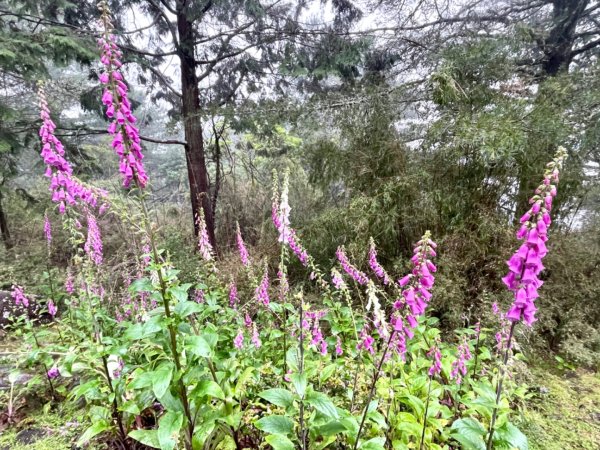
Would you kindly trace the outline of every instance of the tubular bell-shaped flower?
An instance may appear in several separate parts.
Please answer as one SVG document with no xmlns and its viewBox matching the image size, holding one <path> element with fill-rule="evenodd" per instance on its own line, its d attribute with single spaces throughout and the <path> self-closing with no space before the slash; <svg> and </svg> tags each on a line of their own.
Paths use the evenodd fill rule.
<svg viewBox="0 0 600 450">
<path fill-rule="evenodd" d="M 289 218 L 291 209 L 289 203 L 288 197 L 289 189 L 289 175 L 286 170 L 282 183 L 282 191 L 280 196 L 278 190 L 278 179 L 275 171 L 273 174 L 273 187 L 272 210 L 272 220 L 279 234 L 278 241 L 285 245 L 288 245 L 292 251 L 298 258 L 303 266 L 307 266 L 309 257 L 308 253 L 303 247 L 298 238 L 295 230 L 291 227 Z"/>
<path fill-rule="evenodd" d="M 106 191 L 86 186 L 73 175 L 72 167 L 65 157 L 64 145 L 54 134 L 56 126 L 50 117 L 50 112 L 42 82 L 38 88 L 38 96 L 42 123 L 39 132 L 42 143 L 41 155 L 46 165 L 45 176 L 51 179 L 49 189 L 52 193 L 52 201 L 58 204 L 60 214 L 64 214 L 67 205 L 75 205 L 78 200 L 91 207 L 96 207 L 100 199 L 106 199 L 107 195 Z"/>
<path fill-rule="evenodd" d="M 28 307 L 30 302 L 28 298 L 25 296 L 24 291 L 22 287 L 17 285 L 13 285 L 12 288 L 11 295 L 16 305 L 21 305 L 21 304 L 26 308 Z"/>
<path fill-rule="evenodd" d="M 241 232 L 238 221 L 236 222 L 236 239 L 239 252 L 241 261 L 244 266 L 248 267 L 250 264 L 250 260 L 248 252 L 241 234 Z"/>
<path fill-rule="evenodd" d="M 547 164 L 543 180 L 530 200 L 531 208 L 519 219 L 522 225 L 517 233 L 517 238 L 524 241 L 522 245 L 508 261 L 509 273 L 503 278 L 503 282 L 514 295 L 514 302 L 507 314 L 507 318 L 515 323 L 521 320 L 530 327 L 535 320 L 536 309 L 534 301 L 539 296 L 538 289 L 544 283 L 537 277 L 544 268 L 542 261 L 547 252 L 546 244 L 547 238 L 547 230 L 551 223 L 550 213 L 553 199 L 557 192 L 556 188 L 559 178 L 559 173 L 567 156 L 566 150 L 560 146 L 554 158 L 549 164 Z"/>
<path fill-rule="evenodd" d="M 391 282 L 390 278 L 383 267 L 380 264 L 377 259 L 377 252 L 375 246 L 375 242 L 371 236 L 369 244 L 369 266 L 380 280 L 381 279 L 384 285 L 387 285 Z"/>
<path fill-rule="evenodd" d="M 204 213 L 201 207 L 199 214 L 197 218 L 198 230 L 198 246 L 199 252 L 202 258 L 206 261 L 211 261 L 213 258 L 213 249 L 209 239 L 206 223 L 204 219 Z"/>
<path fill-rule="evenodd" d="M 432 262 L 430 258 L 436 256 L 435 249 L 437 246 L 430 238 L 430 233 L 428 230 L 417 244 L 414 250 L 414 254 L 411 260 L 414 265 L 413 272 L 398 280 L 398 284 L 403 288 L 402 294 L 404 301 L 396 305 L 402 307 L 408 306 L 409 310 L 407 318 L 410 328 L 416 327 L 416 321 L 415 317 L 422 315 L 432 295 L 430 291 L 433 286 L 435 279 L 432 273 L 436 272 L 437 268 Z"/>
<path fill-rule="evenodd" d="M 339 246 L 336 252 L 337 258 L 345 272 L 359 284 L 364 285 L 368 283 L 368 278 L 365 273 L 362 272 L 352 265 L 349 261 L 346 254 L 343 246 Z"/>
<path fill-rule="evenodd" d="M 84 249 L 92 261 L 97 265 L 101 265 L 103 260 L 103 246 L 100 231 L 95 216 L 90 212 L 88 212 L 87 217 L 88 232 L 86 241 L 84 245 Z"/>
<path fill-rule="evenodd" d="M 120 171 L 123 176 L 123 186 L 128 188 L 134 180 L 140 189 L 146 186 L 148 178 L 142 163 L 143 157 L 139 131 L 135 124 L 137 120 L 132 112 L 132 108 L 128 95 L 128 87 L 120 70 L 122 65 L 121 60 L 122 55 L 112 33 L 113 27 L 108 8 L 106 2 L 100 2 L 100 7 L 102 14 L 102 20 L 104 28 L 103 35 L 98 41 L 102 52 L 101 61 L 104 66 L 104 71 L 99 78 L 101 83 L 105 86 L 101 102 L 106 106 L 106 117 L 112 121 L 107 131 L 113 136 L 112 146 L 120 159 Z"/>
<path fill-rule="evenodd" d="M 268 293 L 269 286 L 268 267 L 265 263 L 264 273 L 260 284 L 256 287 L 255 292 L 255 298 L 261 303 L 265 306 L 269 305 L 270 301 L 269 292 Z"/>
</svg>

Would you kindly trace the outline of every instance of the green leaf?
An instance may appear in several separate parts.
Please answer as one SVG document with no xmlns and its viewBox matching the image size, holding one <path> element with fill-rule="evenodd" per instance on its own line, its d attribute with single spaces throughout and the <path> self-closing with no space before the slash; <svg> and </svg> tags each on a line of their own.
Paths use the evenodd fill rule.
<svg viewBox="0 0 600 450">
<path fill-rule="evenodd" d="M 159 421 L 159 426 L 157 435 L 161 450 L 173 450 L 179 439 L 179 435 L 183 422 L 183 414 L 179 412 L 168 411 Z"/>
<path fill-rule="evenodd" d="M 222 389 L 215 381 L 211 380 L 201 380 L 198 384 L 194 391 L 196 395 L 201 396 L 209 396 L 217 398 L 224 400 L 225 396 Z"/>
<path fill-rule="evenodd" d="M 173 366 L 166 364 L 164 364 L 154 371 L 150 373 L 152 384 L 152 388 L 154 393 L 157 398 L 162 398 L 169 386 L 173 375 Z"/>
<path fill-rule="evenodd" d="M 385 450 L 385 447 L 384 447 L 386 439 L 383 437 L 375 437 L 361 444 L 359 448 L 362 450 Z"/>
<path fill-rule="evenodd" d="M 335 419 L 339 418 L 339 415 L 335 406 L 331 399 L 327 395 L 323 393 L 317 392 L 309 392 L 305 400 L 318 411 L 327 417 Z"/>
<path fill-rule="evenodd" d="M 212 351 L 210 346 L 206 340 L 203 337 L 194 335 L 186 338 L 185 349 L 192 353 L 195 356 L 208 358 L 212 356 Z"/>
<path fill-rule="evenodd" d="M 77 441 L 77 445 L 80 446 L 86 443 L 95 436 L 111 428 L 109 423 L 104 420 L 99 420 L 85 430 L 85 431 Z"/>
<path fill-rule="evenodd" d="M 169 288 L 167 292 L 171 294 L 172 298 L 174 298 L 179 302 L 186 302 L 188 299 L 188 291 L 192 284 L 190 283 L 186 283 L 181 285 Z"/>
<path fill-rule="evenodd" d="M 259 429 L 267 433 L 272 434 L 280 434 L 287 435 L 292 433 L 294 428 L 294 423 L 289 417 L 278 415 L 272 415 L 270 416 L 264 417 L 259 420 L 255 422 L 255 426 Z"/>
<path fill-rule="evenodd" d="M 291 380 L 294 387 L 298 395 L 302 398 L 303 398 L 306 390 L 307 383 L 307 379 L 305 374 L 303 374 L 295 373 L 291 375 Z"/>
<path fill-rule="evenodd" d="M 128 435 L 135 440 L 140 442 L 145 445 L 154 448 L 161 448 L 158 437 L 158 430 L 133 430 Z"/>
<path fill-rule="evenodd" d="M 293 394 L 289 391 L 285 389 L 277 388 L 273 388 L 261 392 L 258 395 L 273 404 L 279 406 L 286 408 L 292 406 L 293 402 Z"/>
<path fill-rule="evenodd" d="M 174 309 L 174 312 L 182 318 L 184 318 L 192 314 L 197 313 L 202 311 L 203 305 L 197 303 L 193 301 L 184 301 L 177 304 Z"/>
<path fill-rule="evenodd" d="M 129 287 L 130 292 L 134 293 L 145 292 L 150 292 L 154 290 L 151 280 L 147 278 L 142 278 L 134 280 Z"/>
<path fill-rule="evenodd" d="M 317 434 L 324 437 L 328 436 L 335 435 L 348 431 L 347 427 L 343 423 L 339 421 L 331 421 L 317 428 Z"/>
<path fill-rule="evenodd" d="M 140 414 L 140 410 L 137 404 L 133 400 L 129 400 L 127 401 L 122 403 L 122 404 L 119 409 L 122 411 L 127 412 L 133 415 L 138 415 Z"/>
<path fill-rule="evenodd" d="M 321 383 L 322 383 L 328 380 L 335 372 L 337 368 L 337 364 L 330 364 L 323 369 L 319 375 L 319 379 Z"/>
<path fill-rule="evenodd" d="M 484 440 L 484 436 L 486 435 L 486 431 L 482 424 L 473 418 L 463 418 L 455 421 L 451 427 L 451 436 L 460 443 L 463 450 L 485 450 L 486 446 Z"/>
<path fill-rule="evenodd" d="M 273 450 L 294 450 L 295 446 L 291 440 L 285 436 L 280 434 L 271 434 L 266 437 L 266 442 L 273 447 Z"/>
<path fill-rule="evenodd" d="M 527 437 L 515 426 L 511 423 L 507 423 L 502 427 L 501 427 L 495 431 L 494 436 L 494 441 L 496 441 L 496 438 L 509 444 L 511 448 L 517 448 L 520 450 L 529 450 Z"/>
</svg>

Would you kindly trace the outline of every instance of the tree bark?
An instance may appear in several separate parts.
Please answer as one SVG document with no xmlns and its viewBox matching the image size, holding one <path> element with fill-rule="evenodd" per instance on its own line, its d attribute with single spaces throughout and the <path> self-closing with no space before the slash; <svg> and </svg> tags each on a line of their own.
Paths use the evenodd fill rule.
<svg viewBox="0 0 600 450">
<path fill-rule="evenodd" d="M 571 53 L 573 48 L 576 28 L 590 0 L 553 0 L 553 26 L 547 39 L 545 39 L 543 49 L 545 56 L 542 66 L 545 76 L 554 76 L 562 72 L 567 71 L 572 59 Z"/>
<path fill-rule="evenodd" d="M 212 209 L 209 188 L 208 173 L 205 156 L 201 117 L 201 108 L 199 95 L 198 78 L 196 72 L 196 61 L 194 53 L 194 40 L 193 23 L 186 15 L 187 1 L 176 1 L 177 23 L 179 42 L 177 51 L 180 61 L 182 96 L 182 113 L 186 143 L 185 150 L 195 235 L 198 235 L 199 229 L 197 219 L 201 207 L 203 210 L 208 236 L 212 246 L 216 250 L 215 228 L 214 213 Z"/>
<path fill-rule="evenodd" d="M 5 248 L 8 250 L 12 249 L 14 245 L 10 235 L 10 232 L 8 226 L 6 215 L 3 208 L 2 201 L 3 197 L 0 191 L 0 233 L 4 242 Z"/>
</svg>

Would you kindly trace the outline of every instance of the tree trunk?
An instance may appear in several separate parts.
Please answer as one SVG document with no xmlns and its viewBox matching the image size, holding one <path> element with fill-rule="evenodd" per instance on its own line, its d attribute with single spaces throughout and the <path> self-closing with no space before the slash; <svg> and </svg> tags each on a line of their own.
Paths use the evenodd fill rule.
<svg viewBox="0 0 600 450">
<path fill-rule="evenodd" d="M 542 66 L 545 76 L 554 76 L 562 72 L 567 71 L 572 59 L 571 53 L 573 48 L 575 30 L 590 0 L 553 0 L 553 26 L 547 39 L 545 39 L 543 49 L 545 56 Z"/>
<path fill-rule="evenodd" d="M 8 226 L 6 215 L 3 208 L 2 201 L 2 194 L 0 191 L 0 233 L 4 242 L 5 247 L 8 251 L 14 246 L 13 242 L 11 238 Z"/>
<path fill-rule="evenodd" d="M 179 40 L 178 51 L 180 62 L 182 97 L 182 112 L 186 143 L 185 150 L 195 235 L 198 235 L 199 229 L 196 220 L 201 208 L 203 209 L 209 240 L 216 251 L 215 226 L 214 215 L 211 205 L 211 199 L 209 193 L 209 187 L 208 174 L 205 156 L 201 118 L 201 109 L 199 95 L 198 78 L 196 72 L 196 61 L 194 53 L 194 40 L 193 25 L 186 14 L 186 2 L 177 2 L 177 27 Z"/>
</svg>

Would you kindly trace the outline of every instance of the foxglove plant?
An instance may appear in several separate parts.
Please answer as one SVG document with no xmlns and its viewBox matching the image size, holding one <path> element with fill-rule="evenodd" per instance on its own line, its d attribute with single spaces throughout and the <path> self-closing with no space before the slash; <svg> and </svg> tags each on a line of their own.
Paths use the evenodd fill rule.
<svg viewBox="0 0 600 450">
<path fill-rule="evenodd" d="M 377 253 L 374 240 L 371 236 L 369 243 L 369 265 L 371 269 L 376 275 L 383 283 L 384 285 L 388 285 L 391 280 L 385 270 L 377 260 Z"/>
<path fill-rule="evenodd" d="M 88 230 L 87 239 L 84 245 L 84 249 L 92 261 L 98 266 L 102 264 L 103 260 L 103 248 L 101 234 L 95 217 L 92 213 L 88 211 L 87 220 Z"/>
<path fill-rule="evenodd" d="M 342 246 L 337 248 L 336 254 L 337 258 L 345 272 L 360 285 L 364 285 L 368 283 L 368 278 L 365 273 L 359 270 L 351 264 L 347 256 L 346 255 L 344 247 Z"/>
<path fill-rule="evenodd" d="M 520 218 L 521 226 L 516 235 L 517 239 L 525 241 L 508 261 L 509 273 L 502 279 L 514 297 L 514 301 L 506 316 L 511 322 L 510 330 L 506 339 L 505 352 L 497 382 L 495 408 L 491 418 L 487 443 L 487 450 L 492 450 L 493 444 L 494 428 L 502 392 L 503 380 L 516 324 L 522 321 L 530 327 L 536 319 L 535 314 L 537 310 L 534 301 L 539 297 L 538 289 L 543 283 L 538 277 L 543 268 L 542 260 L 547 253 L 546 241 L 548 240 L 547 232 L 551 222 L 550 214 L 552 207 L 553 200 L 557 193 L 556 186 L 559 180 L 559 173 L 568 154 L 563 147 L 559 147 L 552 161 L 547 164 L 542 182 L 538 187 L 529 202 L 532 207 Z"/>
<path fill-rule="evenodd" d="M 204 261 L 212 261 L 213 257 L 213 249 L 209 239 L 208 234 L 206 223 L 204 219 L 203 209 L 200 209 L 200 213 L 197 218 L 198 230 L 198 249 L 201 256 Z"/>
<path fill-rule="evenodd" d="M 236 224 L 236 240 L 241 261 L 244 266 L 247 267 L 250 265 L 250 261 L 249 254 L 241 234 L 241 232 L 238 221 Z"/>
<path fill-rule="evenodd" d="M 112 147 L 120 159 L 119 170 L 123 177 L 123 186 L 128 189 L 134 180 L 136 185 L 143 189 L 146 185 L 148 179 L 142 161 L 144 157 L 142 153 L 139 131 L 135 125 L 137 121 L 132 112 L 131 102 L 128 97 L 128 87 L 120 70 L 122 54 L 116 42 L 113 33 L 113 26 L 106 3 L 101 2 L 102 20 L 104 28 L 102 37 L 98 41 L 102 54 L 100 59 L 104 67 L 104 71 L 100 75 L 99 80 L 105 86 L 102 97 L 102 102 L 106 108 L 106 116 L 111 122 L 108 131 L 113 137 Z"/>
</svg>

